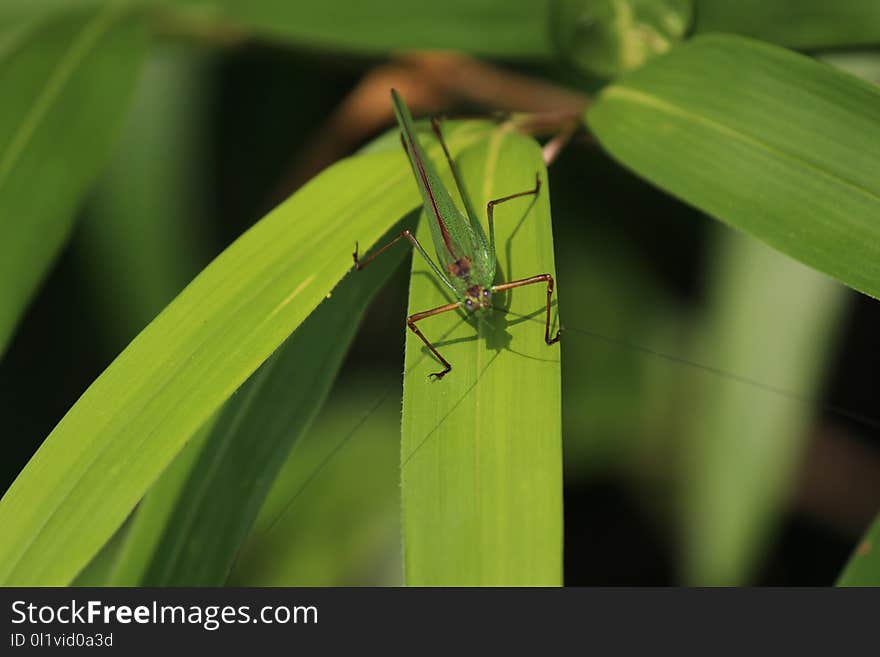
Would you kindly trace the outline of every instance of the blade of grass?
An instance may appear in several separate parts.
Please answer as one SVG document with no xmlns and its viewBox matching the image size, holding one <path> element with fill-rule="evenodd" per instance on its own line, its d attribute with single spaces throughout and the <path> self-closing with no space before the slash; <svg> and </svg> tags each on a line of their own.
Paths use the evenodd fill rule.
<svg viewBox="0 0 880 657">
<path fill-rule="evenodd" d="M 489 0 L 449 0 L 443 4 L 426 2 L 410 3 L 403 10 L 399 0 L 373 0 L 367 3 L 351 2 L 347 0 L 326 0 L 320 3 L 267 0 L 244 2 L 236 0 L 165 0 L 160 3 L 169 9 L 189 13 L 168 14 L 171 21 L 185 19 L 206 25 L 226 24 L 246 29 L 275 40 L 322 48 L 361 53 L 381 53 L 417 49 L 442 49 L 459 50 L 481 55 L 512 57 L 533 57 L 552 54 L 547 25 L 550 15 L 546 4 L 529 0 L 509 0 L 502 4 Z"/>
<path fill-rule="evenodd" d="M 399 461 L 401 380 L 370 374 L 347 376 L 336 385 L 318 419 L 297 444 L 276 479 L 227 584 L 235 586 L 281 586 L 400 585 L 401 575 L 400 564 Z"/>
<path fill-rule="evenodd" d="M 401 249 L 366 270 L 346 277 L 280 348 L 260 368 L 225 405 L 181 492 L 140 586 L 199 586 L 223 584 L 238 552 L 280 468 L 301 435 L 306 432 L 322 406 L 356 332 L 360 320 L 373 297 L 407 253 Z"/>
<path fill-rule="evenodd" d="M 130 99 L 147 43 L 142 26 L 117 5 L 93 12 L 61 17 L 47 22 L 29 25 L 8 42 L 0 54 L 0 97 L 4 108 L 0 115 L 0 351 L 1 355 L 23 310 L 70 232 L 77 207 L 110 151 Z"/>
<path fill-rule="evenodd" d="M 739 37 L 715 36 L 697 38 L 606 88 L 587 114 L 588 123 L 604 147 L 618 160 L 664 190 L 785 253 L 871 296 L 880 297 L 880 181 L 874 172 L 880 169 L 880 89 L 821 63 L 783 49 Z"/>
<path fill-rule="evenodd" d="M 124 523 L 107 542 L 70 584 L 73 587 L 95 587 L 108 586 L 117 560 L 129 533 L 129 523 Z"/>
<path fill-rule="evenodd" d="M 146 327 L 92 385 L 63 418 L 0 501 L 0 526 L 4 526 L 4 540 L 0 547 L 0 584 L 66 585 L 108 539 L 188 439 L 312 311 L 351 267 L 351 251 L 356 239 L 366 249 L 418 202 L 415 189 L 406 184 L 408 171 L 403 152 L 376 152 L 349 158 L 326 170 L 260 221 L 220 255 Z M 449 133 L 457 148 L 483 138 L 493 127 L 486 122 L 468 122 Z"/>
<path fill-rule="evenodd" d="M 797 470 L 805 449 L 812 408 L 799 401 L 757 393 L 752 387 L 729 381 L 695 377 L 686 402 L 690 408 L 683 427 L 681 493 L 684 528 L 684 573 L 688 585 L 741 585 L 751 581 L 789 503 Z M 848 289 L 751 239 L 723 228 L 712 278 L 712 301 L 696 361 L 707 362 L 728 371 L 744 371 L 773 388 L 796 391 L 804 399 L 815 398 L 835 331 L 849 297 Z"/>
<path fill-rule="evenodd" d="M 137 586 L 141 584 L 183 489 L 219 415 L 219 411 L 191 437 L 145 496 L 133 513 L 132 518 L 103 585 L 110 586 Z"/>
<path fill-rule="evenodd" d="M 368 302 L 382 282 L 386 268 L 393 267 L 396 259 L 390 257 L 365 276 L 345 279 L 306 321 L 248 380 L 214 418 L 188 443 L 149 491 L 134 513 L 134 519 L 109 584 L 116 586 L 137 586 L 177 580 L 177 584 L 194 581 L 197 569 L 205 580 L 204 559 L 223 570 L 234 555 L 241 540 L 221 540 L 210 526 L 218 521 L 217 512 L 246 531 L 254 517 L 247 507 L 262 501 L 265 481 L 272 481 L 272 469 L 284 461 L 289 444 L 297 439 L 296 422 L 304 432 L 308 418 L 320 408 L 320 400 L 292 405 L 298 394 L 305 394 L 302 384 L 314 379 L 328 382 L 336 371 L 327 364 L 317 372 L 309 371 L 308 365 L 322 365 L 309 342 L 324 335 L 341 335 L 345 340 L 324 343 L 344 354 L 360 315 L 357 307 Z M 191 553 L 181 555 L 173 544 L 179 537 L 204 547 L 204 553 L 196 553 L 197 564 L 191 569 L 185 566 Z M 239 493 L 235 484 L 239 479 L 248 482 L 252 479 L 258 483 Z M 260 433 L 259 450 L 240 442 Z M 270 426 L 260 427 L 260 414 L 275 414 Z M 195 491 L 206 503 L 199 509 L 191 491 Z M 222 584 L 222 571 L 213 580 L 202 583 Z M 376 140 L 361 152 L 380 149 Z M 343 302 L 353 306 L 347 319 Z M 282 370 L 292 369 L 285 383 Z M 201 472 L 192 472 L 197 459 Z M 397 261 L 406 254 L 400 250 Z M 210 442 L 205 448 L 205 440 L 210 435 Z M 322 340 L 314 340 L 319 349 Z M 263 469 L 262 474 L 249 471 Z M 390 232 L 400 231 L 396 225 Z"/>
<path fill-rule="evenodd" d="M 837 582 L 837 586 L 880 586 L 880 516 L 878 516 L 859 543 L 850 559 L 847 563 Z"/>
<path fill-rule="evenodd" d="M 562 498 L 560 345 L 546 346 L 543 336 L 544 287 L 535 285 L 495 297 L 492 310 L 474 326 L 457 313 L 445 313 L 419 325 L 454 367 L 442 381 L 429 381 L 428 373 L 438 371 L 438 364 L 412 332 L 407 332 L 401 463 L 405 576 L 408 585 L 559 585 L 562 581 Z M 541 152 L 534 140 L 499 130 L 488 143 L 474 146 L 461 157 L 462 172 L 477 207 L 484 207 L 489 199 L 531 188 L 537 170 L 544 185 L 537 199 L 522 199 L 499 206 L 495 214 L 500 273 L 497 280 L 512 280 L 540 273 L 554 273 L 549 198 Z M 414 313 L 449 302 L 421 257 L 413 259 L 409 310 Z M 418 230 L 421 240 L 431 242 L 424 217 Z"/>
</svg>

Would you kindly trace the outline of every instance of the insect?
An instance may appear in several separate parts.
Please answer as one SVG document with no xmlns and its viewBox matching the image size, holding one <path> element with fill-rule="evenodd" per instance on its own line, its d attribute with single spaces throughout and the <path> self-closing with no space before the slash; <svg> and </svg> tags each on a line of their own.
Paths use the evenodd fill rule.
<svg viewBox="0 0 880 657">
<path fill-rule="evenodd" d="M 428 263 L 435 274 L 457 299 L 453 302 L 409 316 L 406 325 L 418 336 L 444 367 L 442 371 L 430 374 L 434 379 L 442 379 L 453 367 L 425 336 L 416 324 L 420 321 L 439 314 L 460 309 L 479 314 L 489 308 L 493 294 L 527 285 L 546 284 L 546 310 L 544 340 L 548 346 L 560 341 L 560 330 L 551 339 L 550 332 L 551 299 L 555 281 L 548 272 L 509 282 L 494 283 L 497 269 L 493 209 L 498 205 L 517 198 L 538 195 L 541 187 L 539 174 L 536 175 L 534 188 L 491 200 L 487 205 L 488 239 L 466 191 L 458 169 L 448 150 L 438 121 L 432 118 L 432 128 L 441 145 L 466 210 L 459 210 L 418 140 L 409 110 L 399 94 L 392 88 L 391 96 L 394 112 L 401 131 L 401 141 L 410 163 L 422 197 L 425 214 L 429 218 L 432 238 L 439 265 L 434 262 L 410 230 L 405 230 L 364 260 L 359 259 L 357 242 L 353 256 L 356 270 L 361 270 L 382 253 L 401 239 L 406 238 Z"/>
</svg>

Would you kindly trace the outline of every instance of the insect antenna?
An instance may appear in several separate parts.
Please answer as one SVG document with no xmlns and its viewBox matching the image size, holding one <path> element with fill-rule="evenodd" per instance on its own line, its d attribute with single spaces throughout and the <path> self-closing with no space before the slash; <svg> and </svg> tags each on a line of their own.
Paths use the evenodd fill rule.
<svg viewBox="0 0 880 657">
<path fill-rule="evenodd" d="M 822 402 L 803 394 L 764 382 L 754 378 L 631 341 L 607 335 L 591 329 L 566 325 L 564 329 L 567 338 L 572 335 L 580 335 L 625 350 L 631 351 L 705 373 L 733 383 L 750 387 L 760 391 L 852 422 L 872 431 L 880 431 L 880 418 L 869 416 L 839 405 Z M 260 534 L 269 535 L 279 522 L 293 507 L 305 490 L 348 444 L 352 443 L 367 422 L 401 387 L 395 383 L 380 391 L 369 406 L 369 410 L 360 418 L 351 429 L 320 461 L 304 479 L 281 510 Z M 402 462 L 401 469 L 405 468 L 414 455 L 433 439 L 436 432 L 432 430 Z M 524 321 L 543 322 L 534 316 L 514 312 L 501 307 L 493 306 L 493 311 L 513 316 Z"/>
<path fill-rule="evenodd" d="M 805 405 L 842 418 L 850 420 L 872 430 L 880 431 L 880 418 L 865 415 L 839 405 L 825 403 L 809 396 L 761 381 L 748 376 L 666 352 L 623 339 L 603 334 L 594 330 L 566 325 L 560 329 L 568 333 L 580 334 L 616 347 L 639 353 L 710 374 L 722 379 L 757 389 L 772 395 Z M 493 306 L 493 310 L 529 321 L 540 323 L 535 317 L 518 313 L 499 307 Z"/>
</svg>

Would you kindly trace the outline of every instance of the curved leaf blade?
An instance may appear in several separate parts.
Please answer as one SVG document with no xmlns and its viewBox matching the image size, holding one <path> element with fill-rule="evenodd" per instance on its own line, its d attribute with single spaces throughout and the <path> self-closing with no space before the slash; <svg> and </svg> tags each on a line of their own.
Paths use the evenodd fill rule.
<svg viewBox="0 0 880 657">
<path fill-rule="evenodd" d="M 409 173 L 403 152 L 390 150 L 352 157 L 329 168 L 266 216 L 212 262 L 109 366 L 59 423 L 0 501 L 0 526 L 4 526 L 4 541 L 0 546 L 0 584 L 59 585 L 68 584 L 120 524 L 186 441 L 316 307 L 351 267 L 351 251 L 356 239 L 365 247 L 375 242 L 392 224 L 418 203 L 415 189 L 403 183 Z M 472 121 L 449 135 L 458 147 L 478 139 L 491 126 Z"/>
<path fill-rule="evenodd" d="M 143 498 L 134 511 L 128 527 L 123 526 L 117 534 L 125 532 L 120 541 L 118 552 L 114 555 L 112 565 L 102 586 L 137 586 L 141 584 L 145 573 L 150 564 L 183 489 L 213 427 L 219 411 L 191 437 Z M 85 569 L 77 577 L 75 584 L 92 568 L 92 563 L 101 556 L 106 549 L 106 545 Z"/>
<path fill-rule="evenodd" d="M 588 124 L 612 156 L 659 187 L 732 226 L 866 294 L 880 298 L 880 181 L 875 172 L 880 169 L 880 89 L 795 53 L 737 36 L 699 37 L 607 88 L 587 113 Z"/>
<path fill-rule="evenodd" d="M 140 585 L 155 586 L 219 586 L 225 582 L 233 563 L 277 475 L 300 436 L 307 431 L 322 406 L 371 299 L 403 259 L 406 251 L 398 251 L 362 272 L 347 276 L 275 353 L 248 380 L 223 408 L 175 503 L 175 507 Z"/>
<path fill-rule="evenodd" d="M 442 381 L 430 381 L 426 375 L 441 368 L 416 335 L 407 331 L 401 463 L 405 578 L 408 585 L 559 585 L 562 581 L 562 487 L 560 345 L 548 347 L 543 340 L 545 286 L 533 285 L 497 295 L 489 312 L 474 326 L 452 311 L 418 324 L 454 367 Z M 543 273 L 555 273 L 546 175 L 540 150 L 532 139 L 500 130 L 486 143 L 473 146 L 458 161 L 477 208 L 493 198 L 531 188 L 537 170 L 544 185 L 537 199 L 521 199 L 499 206 L 495 212 L 499 263 L 498 282 Z M 410 293 L 410 313 L 449 303 L 425 262 L 415 255 Z M 431 242 L 424 216 L 417 234 L 424 243 Z"/>
<path fill-rule="evenodd" d="M 99 11 L 32 24 L 22 28 L 0 53 L 0 95 L 3 99 L 3 110 L 0 114 L 0 354 L 6 345 L 20 315 L 72 228 L 75 211 L 108 155 L 133 91 L 146 44 L 144 28 L 117 5 L 110 5 Z"/>
<path fill-rule="evenodd" d="M 407 4 L 404 9 L 398 0 L 373 0 L 367 3 L 350 2 L 346 0 L 326 0 L 320 3 L 259 0 L 244 3 L 237 0 L 162 0 L 158 3 L 176 10 L 191 10 L 190 19 L 209 23 L 220 22 L 247 29 L 280 41 L 358 53 L 386 53 L 404 50 L 447 49 L 488 56 L 521 57 L 547 56 L 552 53 L 549 37 L 549 9 L 546 3 L 529 0 L 509 0 L 501 5 L 494 0 L 449 0 L 443 3 L 424 2 Z"/>
<path fill-rule="evenodd" d="M 400 585 L 402 574 L 399 557 L 400 542 L 399 469 L 401 378 L 371 373 L 345 376 L 336 384 L 314 425 L 302 436 L 279 473 L 226 583 L 232 586 L 335 586 Z"/>
</svg>

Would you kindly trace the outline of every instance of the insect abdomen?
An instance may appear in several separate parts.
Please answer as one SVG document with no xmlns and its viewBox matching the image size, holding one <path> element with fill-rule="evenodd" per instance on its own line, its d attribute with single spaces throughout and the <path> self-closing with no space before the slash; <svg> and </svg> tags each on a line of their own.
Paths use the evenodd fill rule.
<svg viewBox="0 0 880 657">
<path fill-rule="evenodd" d="M 453 276 L 459 278 L 466 278 L 470 276 L 471 268 L 471 260 L 467 257 L 462 257 L 447 266 L 448 272 Z"/>
</svg>

